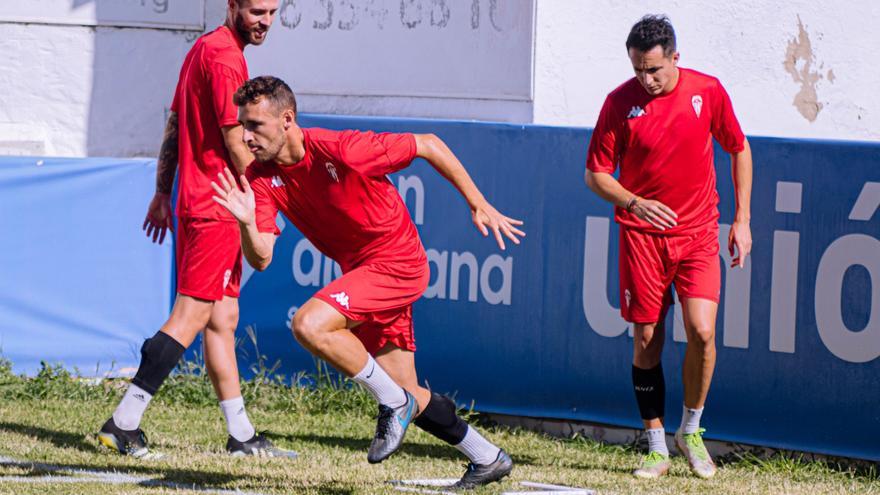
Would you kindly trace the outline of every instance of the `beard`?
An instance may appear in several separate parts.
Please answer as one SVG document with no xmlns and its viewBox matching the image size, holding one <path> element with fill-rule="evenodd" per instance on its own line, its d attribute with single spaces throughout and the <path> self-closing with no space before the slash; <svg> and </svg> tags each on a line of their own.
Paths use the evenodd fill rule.
<svg viewBox="0 0 880 495">
<path fill-rule="evenodd" d="M 259 28 L 259 24 L 249 29 L 245 24 L 242 16 L 236 16 L 234 23 L 236 31 L 239 37 L 245 44 L 260 45 L 266 40 L 265 34 L 267 34 L 268 29 L 263 31 L 263 36 L 257 38 L 255 31 Z"/>
<path fill-rule="evenodd" d="M 284 140 L 282 138 L 261 147 L 253 152 L 255 159 L 259 162 L 271 162 L 278 156 L 284 144 Z"/>
</svg>

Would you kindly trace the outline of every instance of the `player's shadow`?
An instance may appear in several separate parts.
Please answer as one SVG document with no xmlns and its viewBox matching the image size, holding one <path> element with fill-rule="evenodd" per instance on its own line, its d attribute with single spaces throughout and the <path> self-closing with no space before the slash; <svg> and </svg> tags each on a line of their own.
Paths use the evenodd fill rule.
<svg viewBox="0 0 880 495">
<path fill-rule="evenodd" d="M 72 448 L 91 453 L 99 452 L 94 444 L 89 442 L 79 433 L 52 430 L 37 426 L 10 422 L 0 422 L 0 430 L 11 432 L 49 442 L 60 448 Z"/>
<path fill-rule="evenodd" d="M 269 432 L 264 432 L 265 436 L 271 439 L 281 439 L 291 442 L 306 442 L 331 447 L 341 447 L 354 452 L 361 452 L 365 455 L 369 448 L 371 440 L 366 438 L 355 438 L 332 435 L 322 435 L 310 433 L 304 434 L 285 434 Z M 465 456 L 451 446 L 441 445 L 405 442 L 399 451 L 404 454 L 432 459 L 442 459 L 456 461 L 463 461 Z M 535 457 L 528 455 L 511 455 L 516 464 L 536 465 Z"/>
<path fill-rule="evenodd" d="M 131 475 L 147 478 L 141 481 L 131 481 L 136 485 L 148 487 L 160 487 L 176 489 L 198 486 L 206 490 L 224 485 L 233 481 L 239 481 L 243 478 L 254 478 L 253 476 L 220 472 L 210 472 L 172 468 L 165 465 L 138 465 L 106 463 L 95 465 L 76 463 L 47 463 L 4 459 L 0 461 L 0 466 L 8 466 L 26 469 L 26 473 L 18 476 L 39 477 L 50 475 L 60 476 L 71 475 L 87 476 L 92 473 L 124 475 Z"/>
<path fill-rule="evenodd" d="M 116 463 L 106 463 L 106 456 L 102 456 L 103 463 L 95 464 L 36 463 L 27 461 L 12 461 L 0 463 L 4 465 L 17 465 L 28 469 L 26 476 L 40 476 L 61 470 L 114 470 L 122 472 L 135 473 L 152 478 L 143 483 L 145 486 L 156 484 L 163 486 L 176 484 L 183 485 L 220 485 L 251 476 L 221 472 L 209 472 L 172 468 L 165 465 L 128 465 L 124 457 L 114 457 L 124 462 Z M 59 448 L 71 448 L 92 454 L 99 455 L 102 451 L 80 432 L 59 431 L 33 425 L 2 421 L 0 425 L 0 430 L 34 438 L 51 443 Z"/>
</svg>

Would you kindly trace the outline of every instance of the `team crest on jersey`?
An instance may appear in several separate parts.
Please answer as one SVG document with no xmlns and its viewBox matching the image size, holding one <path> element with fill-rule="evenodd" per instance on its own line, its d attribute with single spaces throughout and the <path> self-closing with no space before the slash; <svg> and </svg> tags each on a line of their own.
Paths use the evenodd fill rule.
<svg viewBox="0 0 880 495">
<path fill-rule="evenodd" d="M 349 297 L 343 290 L 342 292 L 330 294 L 330 297 L 334 299 L 338 304 L 349 310 Z"/>
<path fill-rule="evenodd" d="M 628 119 L 640 117 L 646 115 L 646 111 L 644 109 L 639 106 L 633 106 L 630 111 L 627 117 Z"/>
<path fill-rule="evenodd" d="M 335 182 L 339 182 L 339 178 L 337 172 L 337 170 L 334 164 L 328 161 L 325 165 L 327 170 L 331 177 Z"/>
<path fill-rule="evenodd" d="M 692 97 L 692 105 L 696 115 L 699 118 L 701 114 L 701 110 L 703 102 L 703 98 L 699 95 L 695 95 L 693 96 Z"/>
<path fill-rule="evenodd" d="M 281 187 L 284 185 L 282 180 L 280 176 L 273 176 L 271 180 L 271 185 L 274 187 Z"/>
</svg>

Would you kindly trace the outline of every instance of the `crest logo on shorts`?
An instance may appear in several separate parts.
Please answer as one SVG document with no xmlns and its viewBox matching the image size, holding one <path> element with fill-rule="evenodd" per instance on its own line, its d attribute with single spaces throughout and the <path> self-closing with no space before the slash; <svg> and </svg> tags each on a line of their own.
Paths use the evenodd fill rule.
<svg viewBox="0 0 880 495">
<path fill-rule="evenodd" d="M 225 290 L 231 278 L 232 272 L 231 270 L 227 270 L 224 272 L 223 287 Z"/>
<path fill-rule="evenodd" d="M 624 292 L 624 296 L 626 304 L 626 308 L 630 306 L 631 296 L 629 289 L 626 289 Z"/>
<path fill-rule="evenodd" d="M 330 297 L 334 299 L 339 305 L 349 310 L 349 297 L 344 291 L 338 293 L 330 294 Z"/>
<path fill-rule="evenodd" d="M 693 96 L 692 97 L 692 105 L 694 109 L 696 116 L 699 118 L 701 114 L 701 110 L 703 102 L 702 97 L 699 95 L 695 95 Z"/>
<path fill-rule="evenodd" d="M 339 179 L 336 168 L 334 164 L 328 161 L 325 165 L 327 170 L 331 177 L 335 182 L 339 182 Z"/>
</svg>

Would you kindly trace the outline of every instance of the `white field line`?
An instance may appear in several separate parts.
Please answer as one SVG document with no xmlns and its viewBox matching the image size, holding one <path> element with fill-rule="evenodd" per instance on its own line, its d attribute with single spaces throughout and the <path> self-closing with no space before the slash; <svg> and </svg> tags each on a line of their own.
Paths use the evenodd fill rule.
<svg viewBox="0 0 880 495">
<path fill-rule="evenodd" d="M 571 487 L 560 485 L 542 483 L 527 481 L 521 481 L 520 484 L 526 487 L 558 492 L 573 491 L 581 491 L 591 493 L 595 491 L 577 487 Z"/>
<path fill-rule="evenodd" d="M 502 493 L 502 495 L 595 495 L 595 491 L 587 489 L 560 485 L 556 485 L 526 481 L 522 481 L 518 484 L 526 488 L 538 489 L 527 491 L 507 491 Z M 389 482 L 395 489 L 400 491 L 430 494 L 450 494 L 454 495 L 454 492 L 443 491 L 427 488 L 447 487 L 459 480 L 452 478 L 446 479 L 425 479 L 403 480 L 394 480 Z"/>
<path fill-rule="evenodd" d="M 134 484 L 142 486 L 151 486 L 185 490 L 189 490 L 218 495 L 265 495 L 255 492 L 245 492 L 238 490 L 217 489 L 204 487 L 193 484 L 187 484 L 165 481 L 149 477 L 139 476 L 116 472 L 75 468 L 17 460 L 0 455 L 0 465 L 58 473 L 68 473 L 81 476 L 59 475 L 48 475 L 36 477 L 18 476 L 0 476 L 0 482 L 33 483 L 103 483 L 116 485 L 121 484 Z"/>
</svg>

